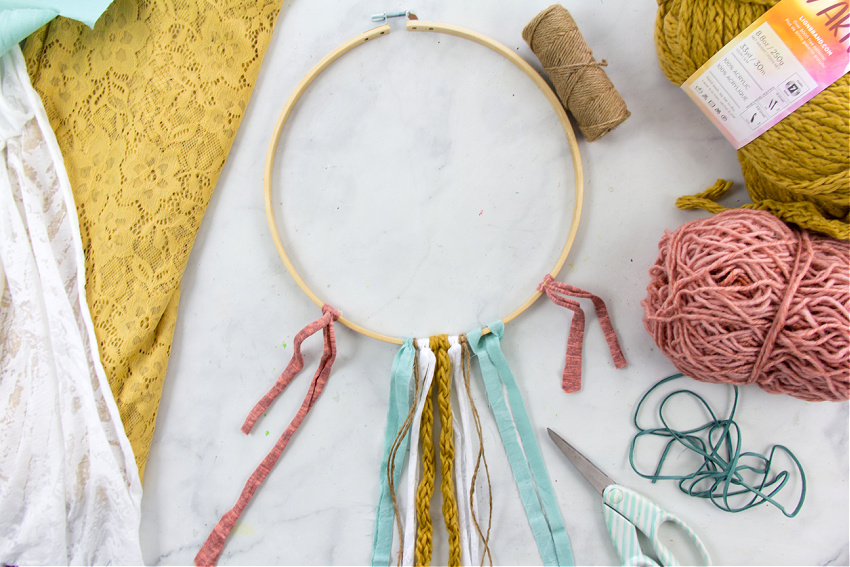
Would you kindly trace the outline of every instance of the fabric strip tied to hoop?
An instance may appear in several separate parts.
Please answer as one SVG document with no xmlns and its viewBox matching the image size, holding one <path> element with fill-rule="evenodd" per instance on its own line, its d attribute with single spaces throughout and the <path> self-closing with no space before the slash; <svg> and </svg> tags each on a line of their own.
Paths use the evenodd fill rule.
<svg viewBox="0 0 850 567">
<path fill-rule="evenodd" d="M 571 310 L 574 312 L 568 337 L 565 365 L 562 380 L 562 386 L 565 392 L 570 393 L 576 392 L 581 389 L 582 348 L 585 325 L 585 315 L 579 303 L 568 297 L 591 299 L 593 303 L 613 360 L 617 369 L 627 366 L 627 362 L 623 354 L 604 302 L 601 298 L 574 286 L 564 283 L 555 281 L 551 275 L 547 274 L 542 283 L 538 286 L 538 290 L 546 295 L 553 303 Z"/>
<path fill-rule="evenodd" d="M 491 332 L 484 335 L 480 329 L 467 333 L 467 340 L 478 359 L 488 398 L 528 519 L 544 565 L 575 565 L 569 539 L 548 474 L 517 384 L 500 346 L 505 326 L 500 320 L 487 326 Z M 507 392 L 507 404 L 502 388 Z"/>
<path fill-rule="evenodd" d="M 403 343 L 393 362 L 391 375 L 389 407 L 384 442 L 384 451 L 380 471 L 380 492 L 377 510 L 372 556 L 372 566 L 389 566 L 393 534 L 394 510 L 388 475 L 393 444 L 398 431 L 410 410 L 410 387 L 412 378 L 415 350 L 412 339 L 408 338 Z M 409 431 L 401 440 L 401 444 L 394 455 L 393 479 L 395 486 L 399 483 L 403 467 L 402 464 L 409 445 L 410 438 Z"/>
<path fill-rule="evenodd" d="M 243 433 L 248 434 L 257 420 L 277 397 L 304 367 L 301 346 L 304 340 L 321 329 L 324 337 L 324 350 L 318 367 L 303 403 L 293 419 L 273 448 L 249 478 L 236 504 L 219 521 L 194 559 L 196 566 L 215 565 L 224 547 L 225 541 L 241 514 L 256 491 L 268 475 L 292 437 L 297 430 L 325 387 L 336 355 L 335 333 L 333 324 L 340 316 L 339 312 L 329 305 L 324 305 L 322 309 L 322 317 L 303 328 L 294 339 L 294 353 L 288 365 L 275 384 L 250 412 L 242 427 Z"/>
</svg>

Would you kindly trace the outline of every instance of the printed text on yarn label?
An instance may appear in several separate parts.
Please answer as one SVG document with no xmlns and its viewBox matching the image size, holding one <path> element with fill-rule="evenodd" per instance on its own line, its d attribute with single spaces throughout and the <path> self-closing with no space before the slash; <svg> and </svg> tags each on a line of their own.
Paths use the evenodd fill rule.
<svg viewBox="0 0 850 567">
<path fill-rule="evenodd" d="M 850 2 L 836 2 L 832 0 L 782 0 L 719 51 L 681 86 L 685 91 L 737 149 L 752 141 L 791 113 L 850 69 L 850 33 L 846 28 L 850 28 Z"/>
</svg>

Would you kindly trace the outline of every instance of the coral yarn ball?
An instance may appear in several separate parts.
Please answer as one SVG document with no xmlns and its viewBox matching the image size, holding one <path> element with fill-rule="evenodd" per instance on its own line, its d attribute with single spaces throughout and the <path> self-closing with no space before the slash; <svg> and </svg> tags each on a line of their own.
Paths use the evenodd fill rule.
<svg viewBox="0 0 850 567">
<path fill-rule="evenodd" d="M 756 383 L 766 391 L 791 395 L 808 401 L 846 401 L 850 395 L 850 243 L 790 227 L 766 211 L 730 210 L 709 218 L 689 222 L 673 232 L 666 232 L 659 243 L 659 257 L 652 268 L 644 306 L 644 325 L 660 349 L 681 372 L 700 381 L 740 385 Z"/>
</svg>

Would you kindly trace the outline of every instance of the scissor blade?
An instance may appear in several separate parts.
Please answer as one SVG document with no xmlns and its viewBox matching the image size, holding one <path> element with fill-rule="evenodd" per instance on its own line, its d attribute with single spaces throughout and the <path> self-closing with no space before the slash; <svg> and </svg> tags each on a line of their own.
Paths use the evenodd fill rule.
<svg viewBox="0 0 850 567">
<path fill-rule="evenodd" d="M 611 479 L 590 461 L 567 442 L 552 430 L 547 428 L 549 435 L 556 445 L 567 458 L 598 492 L 602 494 L 605 488 L 614 483 Z"/>
</svg>

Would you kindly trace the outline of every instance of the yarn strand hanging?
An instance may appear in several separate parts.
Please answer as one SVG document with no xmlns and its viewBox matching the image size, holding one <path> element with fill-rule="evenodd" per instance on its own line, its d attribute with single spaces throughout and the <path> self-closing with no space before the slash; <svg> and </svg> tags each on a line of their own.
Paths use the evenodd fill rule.
<svg viewBox="0 0 850 567">
<path fill-rule="evenodd" d="M 478 564 L 489 551 L 487 547 L 488 539 L 481 530 L 477 517 L 478 507 L 475 497 L 475 482 L 481 461 L 485 461 L 484 456 L 483 437 L 477 410 L 471 392 L 469 371 L 469 353 L 462 337 L 449 337 L 450 347 L 447 351 L 451 361 L 452 375 L 452 383 L 455 389 L 458 403 L 454 433 L 455 448 L 459 455 L 455 469 L 456 487 L 458 495 L 458 512 L 461 536 L 462 565 Z M 477 460 L 473 453 L 473 438 L 470 425 L 474 426 L 479 446 Z M 480 550 L 479 539 L 484 542 L 485 555 Z M 490 514 L 492 514 L 492 500 L 490 500 Z M 460 496 L 466 495 L 466 503 Z"/>
<path fill-rule="evenodd" d="M 547 274 L 542 283 L 538 286 L 538 290 L 544 293 L 555 304 L 568 309 L 574 312 L 568 337 L 565 365 L 562 376 L 562 389 L 568 393 L 577 392 L 581 387 L 582 361 L 583 340 L 585 327 L 585 318 L 584 313 L 579 303 L 569 297 L 592 299 L 595 308 L 614 363 L 617 369 L 627 366 L 627 362 L 624 356 L 609 316 L 607 308 L 603 300 L 597 296 L 571 285 L 555 281 L 551 275 Z"/>
<path fill-rule="evenodd" d="M 433 530 L 430 507 L 436 480 L 436 449 L 433 439 L 433 399 L 437 365 L 435 363 L 431 385 L 424 392 L 425 397 L 421 417 L 420 435 L 422 468 L 422 476 L 417 487 L 415 506 L 416 511 L 417 529 L 415 552 L 415 565 L 420 566 L 430 564 L 433 547 Z"/>
<path fill-rule="evenodd" d="M 303 341 L 321 329 L 324 337 L 324 348 L 320 363 L 304 401 L 293 419 L 273 448 L 249 478 L 235 505 L 220 519 L 195 557 L 195 564 L 199 566 L 216 565 L 226 540 L 238 519 L 258 488 L 264 481 L 322 392 L 326 384 L 336 357 L 336 348 L 334 327 L 333 323 L 339 318 L 339 312 L 327 304 L 322 309 L 322 317 L 308 325 L 297 334 L 294 341 L 294 353 L 288 365 L 269 392 L 251 410 L 242 427 L 243 433 L 249 434 L 255 423 L 275 399 L 292 381 L 303 368 L 304 364 L 301 348 Z"/>
</svg>

